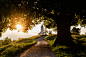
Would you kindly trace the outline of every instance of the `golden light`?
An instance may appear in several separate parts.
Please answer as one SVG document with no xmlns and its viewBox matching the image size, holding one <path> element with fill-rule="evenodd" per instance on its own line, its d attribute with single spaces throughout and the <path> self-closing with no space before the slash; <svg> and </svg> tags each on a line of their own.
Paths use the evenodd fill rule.
<svg viewBox="0 0 86 57">
<path fill-rule="evenodd" d="M 19 30 L 23 27 L 21 25 L 16 25 L 17 29 Z"/>
</svg>

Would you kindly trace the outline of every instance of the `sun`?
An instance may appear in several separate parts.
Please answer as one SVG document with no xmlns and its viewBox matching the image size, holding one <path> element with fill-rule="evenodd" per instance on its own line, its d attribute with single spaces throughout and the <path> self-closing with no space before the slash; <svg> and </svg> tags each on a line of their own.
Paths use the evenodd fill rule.
<svg viewBox="0 0 86 57">
<path fill-rule="evenodd" d="M 16 25 L 17 29 L 19 30 L 23 27 L 21 25 Z"/>
</svg>

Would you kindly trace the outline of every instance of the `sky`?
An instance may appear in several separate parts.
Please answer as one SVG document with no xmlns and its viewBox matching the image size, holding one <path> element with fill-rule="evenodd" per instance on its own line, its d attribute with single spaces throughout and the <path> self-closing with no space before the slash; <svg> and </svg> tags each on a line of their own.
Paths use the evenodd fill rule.
<svg viewBox="0 0 86 57">
<path fill-rule="evenodd" d="M 14 31 L 9 30 L 9 27 L 5 33 L 2 33 L 2 38 L 1 36 L 0 40 L 5 38 L 6 37 L 11 38 L 13 41 L 13 39 L 17 40 L 19 38 L 27 38 L 35 35 L 39 35 L 37 34 L 40 33 L 41 29 L 41 25 L 44 23 L 42 21 L 41 24 L 36 25 L 33 29 L 28 31 L 28 33 L 22 33 L 22 31 L 18 32 L 18 30 L 12 30 Z M 51 30 L 52 32 L 52 29 L 47 29 L 48 31 Z M 53 32 L 51 33 L 55 34 L 57 33 Z M 44 28 L 45 28 L 45 27 L 44 26 Z"/>
<path fill-rule="evenodd" d="M 27 38 L 35 35 L 39 35 L 37 34 L 40 33 L 41 29 L 41 25 L 44 23 L 42 21 L 41 24 L 36 25 L 33 29 L 28 31 L 28 33 L 22 33 L 22 31 L 18 32 L 18 30 L 12 30 L 14 31 L 9 30 L 9 27 L 5 33 L 2 33 L 2 38 L 1 36 L 0 40 L 5 38 L 6 37 L 11 38 L 13 41 L 13 39 L 17 40 L 19 38 Z M 86 28 L 82 27 L 79 25 L 75 28 L 81 28 L 81 33 L 79 34 L 84 34 L 86 32 Z M 52 31 L 53 34 L 58 34 L 55 32 L 51 30 L 53 29 L 47 29 L 48 31 Z M 73 27 L 75 26 L 71 26 L 70 31 Z M 45 27 L 44 28 L 45 30 Z"/>
</svg>

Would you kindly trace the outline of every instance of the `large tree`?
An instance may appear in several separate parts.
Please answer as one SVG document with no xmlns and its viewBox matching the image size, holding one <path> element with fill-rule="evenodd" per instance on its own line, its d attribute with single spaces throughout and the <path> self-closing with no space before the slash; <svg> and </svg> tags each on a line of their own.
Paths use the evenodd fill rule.
<svg viewBox="0 0 86 57">
<path fill-rule="evenodd" d="M 78 25 L 76 24 L 80 23 L 82 27 L 84 25 L 85 27 L 86 19 L 85 20 L 86 15 L 85 12 L 86 8 L 83 6 L 86 5 L 86 1 L 84 0 L 81 1 L 77 0 L 72 1 L 74 0 L 48 0 L 50 1 L 46 0 L 17 0 L 19 1 L 15 0 L 12 1 L 8 0 L 10 1 L 6 0 L 7 1 L 3 0 L 2 1 L 6 2 L 3 4 L 9 8 L 6 9 L 9 10 L 11 13 L 8 15 L 13 16 L 11 15 L 16 16 L 16 15 L 19 16 L 17 15 L 21 16 L 21 14 L 27 17 L 26 20 L 28 19 L 28 22 L 30 18 L 29 18 L 30 16 L 32 20 L 36 21 L 35 25 L 38 21 L 37 20 L 38 18 L 39 20 L 41 16 L 46 17 L 43 19 L 45 19 L 49 20 L 47 19 L 52 18 L 57 24 L 57 28 L 58 32 L 56 40 L 54 44 L 55 45 L 58 43 L 64 45 L 72 45 L 73 43 L 70 31 L 70 26 L 73 25 Z M 30 27 L 30 24 L 26 26 L 26 27 Z M 10 4 L 12 6 L 7 6 Z M 32 19 L 33 15 L 35 17 Z M 18 15 L 16 14 L 14 13 L 18 13 Z M 50 25 L 53 23 L 52 21 Z M 2 7 L 1 10 L 3 10 L 3 9 Z M 3 5 L 2 3 L 1 6 Z M 8 11 L 6 12 L 9 13 Z M 25 15 L 22 14 L 27 14 Z M 45 26 L 48 27 L 50 26 Z M 5 11 L 1 11 L 3 12 Z"/>
<path fill-rule="evenodd" d="M 86 5 L 86 1 L 84 0 L 81 1 L 77 0 L 72 1 L 74 0 L 48 0 L 50 1 L 46 0 L 48 1 L 44 0 L 34 0 L 29 2 L 31 2 L 31 3 L 38 15 L 41 14 L 45 17 L 51 18 L 54 19 L 57 24 L 58 34 L 56 40 L 54 44 L 56 45 L 58 43 L 64 45 L 70 45 L 74 44 L 73 41 L 72 37 L 71 36 L 70 30 L 70 26 L 74 25 L 78 25 L 80 23 L 81 26 L 85 26 L 86 21 L 85 17 L 86 17 L 85 11 L 86 13 L 85 9 L 86 11 L 86 8 L 84 6 Z"/>
</svg>

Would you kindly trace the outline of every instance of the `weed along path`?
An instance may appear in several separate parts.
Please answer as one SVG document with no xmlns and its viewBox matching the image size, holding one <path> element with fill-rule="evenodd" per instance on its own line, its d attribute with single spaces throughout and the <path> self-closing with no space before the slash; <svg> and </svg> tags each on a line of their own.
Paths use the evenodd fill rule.
<svg viewBox="0 0 86 57">
<path fill-rule="evenodd" d="M 35 40 L 38 42 L 33 46 L 25 51 L 19 55 L 15 56 L 16 57 L 57 57 L 52 51 L 49 47 L 49 43 L 44 40 L 44 38 L 47 36 L 43 36 Z"/>
</svg>

